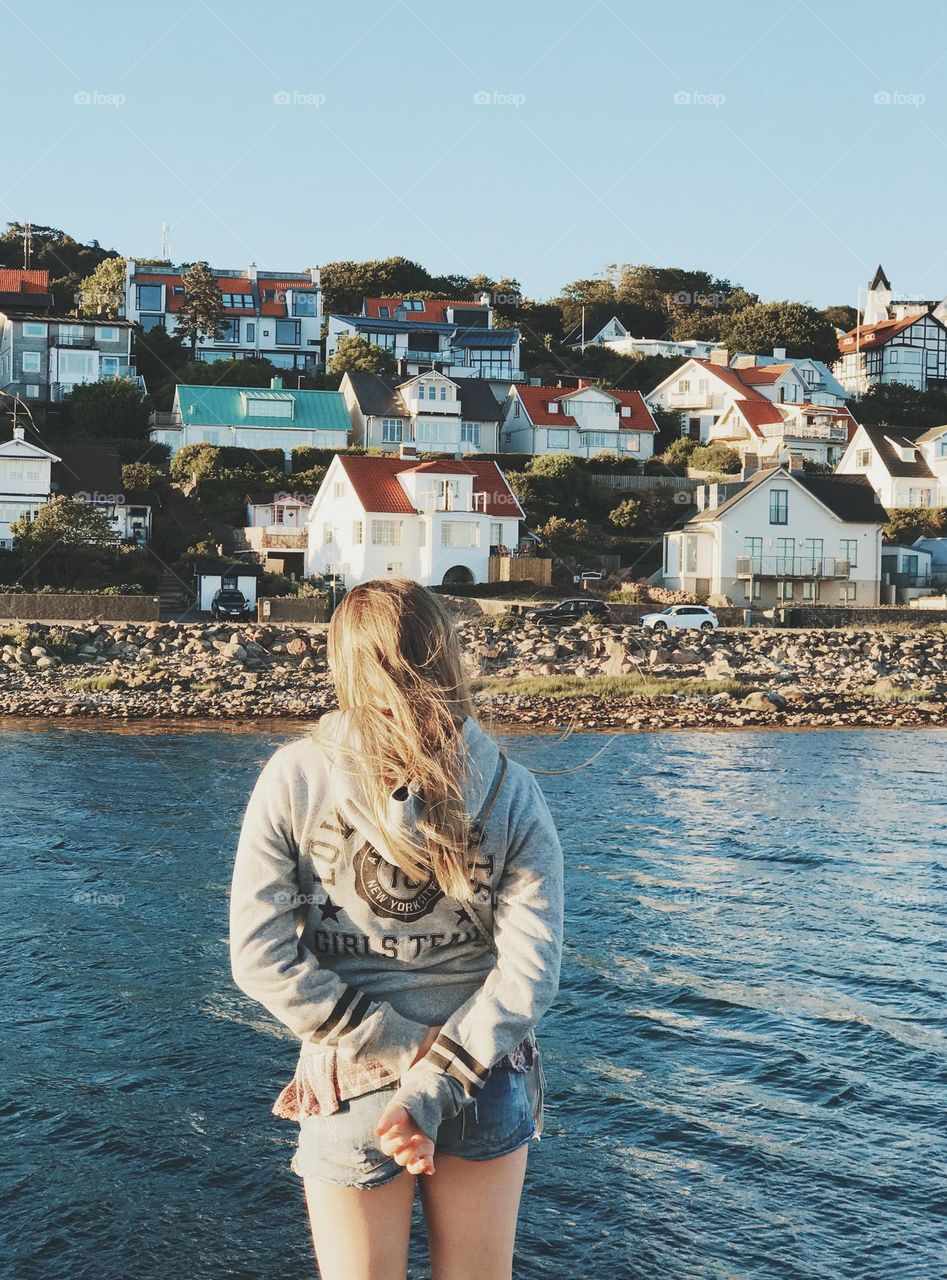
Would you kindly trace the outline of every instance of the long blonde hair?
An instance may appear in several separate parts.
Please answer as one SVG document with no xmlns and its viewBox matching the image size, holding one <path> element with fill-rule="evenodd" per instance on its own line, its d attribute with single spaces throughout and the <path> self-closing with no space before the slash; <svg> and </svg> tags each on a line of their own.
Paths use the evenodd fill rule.
<svg viewBox="0 0 947 1280">
<path fill-rule="evenodd" d="M 328 660 L 341 711 L 351 711 L 356 746 L 341 748 L 359 779 L 367 809 L 391 856 L 407 877 L 425 882 L 432 875 L 445 895 L 470 902 L 473 895 L 469 862 L 470 817 L 465 810 L 462 793 L 464 762 L 460 738 L 464 721 L 475 712 L 456 630 L 445 606 L 435 594 L 410 579 L 371 580 L 348 591 L 333 614 L 328 633 Z M 391 815 L 390 794 L 409 781 L 416 781 L 424 803 L 414 839 Z"/>
</svg>

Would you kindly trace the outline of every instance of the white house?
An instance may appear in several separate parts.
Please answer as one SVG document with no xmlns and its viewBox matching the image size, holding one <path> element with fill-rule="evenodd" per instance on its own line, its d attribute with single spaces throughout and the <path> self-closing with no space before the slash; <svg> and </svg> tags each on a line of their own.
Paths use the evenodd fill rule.
<svg viewBox="0 0 947 1280">
<path fill-rule="evenodd" d="M 728 368 L 726 351 L 712 360 L 692 358 L 660 382 L 646 397 L 649 407 L 679 412 L 681 419 L 681 434 L 706 444 L 711 429 L 725 410 L 736 400 L 751 398 L 773 399 L 779 393 L 779 384 L 767 383 L 758 389 L 742 379 L 741 371 Z M 792 384 L 792 377 L 786 375 L 784 385 Z"/>
<path fill-rule="evenodd" d="M 297 493 L 279 492 L 272 496 L 262 495 L 248 496 L 246 507 L 246 524 L 243 530 L 244 542 L 256 553 L 265 570 L 299 578 L 304 572 L 307 541 L 307 517 L 314 494 L 309 497 Z"/>
<path fill-rule="evenodd" d="M 578 323 L 566 336 L 563 345 L 580 352 L 591 346 L 603 346 L 619 355 L 631 357 L 662 356 L 687 358 L 692 357 L 710 358 L 712 353 L 722 349 L 717 342 L 694 339 L 679 341 L 657 338 L 635 338 L 616 316 L 612 317 L 602 325 L 592 321 L 591 328 Z"/>
<path fill-rule="evenodd" d="M 301 446 L 344 448 L 349 442 L 350 422 L 344 399 L 339 392 L 288 389 L 283 387 L 282 377 L 272 378 L 270 388 L 193 384 L 178 384 L 171 412 L 156 412 L 151 415 L 151 440 L 169 445 L 172 455 L 185 445 L 204 443 L 253 449 L 281 448 L 288 460 L 294 447 Z"/>
<path fill-rule="evenodd" d="M 351 418 L 353 444 L 398 453 L 402 444 L 414 444 L 419 451 L 470 454 L 499 451 L 498 433 L 501 409 L 487 380 L 476 378 L 449 378 L 445 374 L 429 371 L 410 377 L 403 375 L 382 375 L 357 370 L 343 375 L 340 389 Z"/>
<path fill-rule="evenodd" d="M 15 427 L 13 438 L 0 444 L 0 548 L 9 549 L 12 545 L 11 525 L 25 515 L 32 519 L 38 514 L 39 508 L 48 501 L 51 490 L 51 473 L 53 464 L 60 460 L 58 455 L 26 440 L 23 427 Z"/>
<path fill-rule="evenodd" d="M 509 382 L 522 376 L 520 365 L 520 331 L 512 328 L 496 328 L 489 294 L 482 294 L 478 301 L 405 298 L 365 298 L 361 315 L 329 314 L 326 341 L 326 362 L 331 360 L 342 337 L 356 336 L 391 353 L 396 361 L 402 361 L 406 376 L 435 370 L 453 378 L 480 378 L 497 382 Z"/>
<path fill-rule="evenodd" d="M 807 357 L 787 357 L 785 349 L 774 348 L 771 356 L 743 353 L 737 353 L 730 359 L 730 367 L 739 370 L 770 367 L 776 365 L 791 365 L 800 377 L 804 393 L 801 398 L 810 404 L 843 408 L 850 395 L 838 381 L 824 362 Z"/>
<path fill-rule="evenodd" d="M 211 269 L 221 296 L 222 327 L 218 336 L 198 339 L 197 358 L 204 361 L 263 357 L 279 368 L 303 371 L 321 363 L 322 298 L 319 267 L 313 267 L 301 272 L 262 271 L 253 264 L 243 270 Z M 128 260 L 126 270 L 124 313 L 128 320 L 139 323 L 146 333 L 157 326 L 173 333 L 178 326 L 178 313 L 185 300 L 184 268 L 169 263 L 149 265 Z"/>
<path fill-rule="evenodd" d="M 664 539 L 664 585 L 702 595 L 714 595 L 765 607 L 792 600 L 829 603 L 878 604 L 881 569 L 881 528 L 887 517 L 865 477 L 818 474 L 778 467 L 756 473 L 749 481 L 736 485 L 712 486 L 699 495 L 703 509 L 680 530 L 667 533 Z"/>
<path fill-rule="evenodd" d="M 947 425 L 933 428 L 913 439 L 886 427 L 859 425 L 837 468 L 840 474 L 867 477 L 882 504 L 887 509 L 947 506 Z"/>
<path fill-rule="evenodd" d="M 427 585 L 474 583 L 488 580 L 491 548 L 515 548 L 519 542 L 519 522 L 525 514 L 495 462 L 475 459 L 419 462 L 413 457 L 396 458 L 339 454 L 332 460 L 308 516 L 307 575 L 342 574 L 348 587 L 381 576 L 406 576 Z"/>
<path fill-rule="evenodd" d="M 656 424 L 641 392 L 599 388 L 582 381 L 578 387 L 569 389 L 513 384 L 504 409 L 501 431 L 502 451 L 536 454 L 560 454 L 589 458 L 606 451 L 643 460 L 653 456 Z"/>
<path fill-rule="evenodd" d="M 804 457 L 815 463 L 834 467 L 841 458 L 857 426 L 848 409 L 805 403 L 776 403 L 762 397 L 734 400 L 709 429 L 708 444 L 724 444 L 736 449 L 746 465 L 753 461 L 758 465 L 767 465 L 777 461 L 787 461 L 790 455 Z"/>
<path fill-rule="evenodd" d="M 947 386 L 947 300 L 893 299 L 891 286 L 880 265 L 868 289 L 865 308 L 860 323 L 853 330 L 839 338 L 840 358 L 833 367 L 837 379 L 851 394 L 863 394 L 871 385 L 902 383 L 919 390 Z"/>
</svg>

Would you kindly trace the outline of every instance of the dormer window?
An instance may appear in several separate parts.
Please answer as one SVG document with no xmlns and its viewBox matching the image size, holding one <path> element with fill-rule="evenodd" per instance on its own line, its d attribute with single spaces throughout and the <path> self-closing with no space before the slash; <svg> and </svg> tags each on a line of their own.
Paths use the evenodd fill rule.
<svg viewBox="0 0 947 1280">
<path fill-rule="evenodd" d="M 387 305 L 383 305 L 379 307 L 379 318 L 390 318 L 390 307 Z"/>
<path fill-rule="evenodd" d="M 631 410 L 630 406 L 626 406 L 622 405 L 620 411 L 621 417 L 631 417 Z"/>
<path fill-rule="evenodd" d="M 553 401 L 548 404 L 549 413 L 553 414 L 558 413 L 559 407 L 557 402 Z"/>
</svg>

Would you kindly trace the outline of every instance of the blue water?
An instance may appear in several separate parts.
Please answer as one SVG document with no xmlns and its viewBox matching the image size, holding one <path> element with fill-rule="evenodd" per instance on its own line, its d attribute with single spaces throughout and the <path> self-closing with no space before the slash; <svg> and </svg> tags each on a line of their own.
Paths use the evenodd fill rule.
<svg viewBox="0 0 947 1280">
<path fill-rule="evenodd" d="M 588 769 L 541 779 L 562 833 L 567 869 L 566 942 L 560 996 L 540 1027 L 549 1085 L 546 1134 L 531 1146 L 517 1245 L 517 1277 L 659 1280 L 941 1280 L 947 1273 L 947 957 L 947 849 L 943 816 L 945 732 L 871 732 L 514 738 L 511 751 L 533 768 L 566 769 L 609 745 Z M 300 1186 L 289 1168 L 294 1126 L 269 1115 L 270 1102 L 294 1069 L 295 1044 L 230 984 L 226 947 L 226 898 L 237 827 L 254 776 L 281 736 L 213 733 L 153 735 L 57 730 L 0 733 L 6 815 L 2 829 L 0 1098 L 2 1277 L 284 1280 L 315 1275 Z M 428 1275 L 420 1203 L 415 1205 L 411 1279 Z"/>
</svg>

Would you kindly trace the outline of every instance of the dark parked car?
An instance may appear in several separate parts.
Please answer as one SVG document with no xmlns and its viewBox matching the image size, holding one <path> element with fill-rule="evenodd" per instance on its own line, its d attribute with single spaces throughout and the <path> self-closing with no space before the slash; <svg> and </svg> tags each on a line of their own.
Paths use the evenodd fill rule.
<svg viewBox="0 0 947 1280">
<path fill-rule="evenodd" d="M 609 620 L 612 616 L 607 604 L 596 598 L 579 598 L 566 599 L 555 605 L 527 611 L 526 616 L 529 620 L 546 625 L 565 625 L 589 614 L 601 620 Z"/>
<path fill-rule="evenodd" d="M 249 620 L 250 613 L 249 604 L 243 593 L 236 589 L 228 588 L 221 588 L 215 594 L 211 603 L 211 614 L 216 619 L 231 618 L 241 620 Z"/>
</svg>

